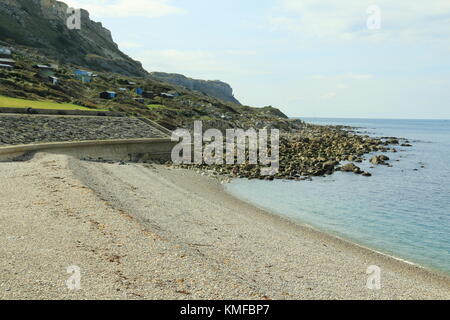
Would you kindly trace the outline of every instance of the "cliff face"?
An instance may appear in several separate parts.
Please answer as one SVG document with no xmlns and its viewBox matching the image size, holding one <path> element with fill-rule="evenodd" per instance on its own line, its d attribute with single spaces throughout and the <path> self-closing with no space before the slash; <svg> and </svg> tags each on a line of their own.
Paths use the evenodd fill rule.
<svg viewBox="0 0 450 320">
<path fill-rule="evenodd" d="M 103 71 L 117 73 L 128 76 L 145 77 L 150 76 L 143 68 L 140 62 L 134 60 L 120 51 L 113 39 L 110 31 L 103 27 L 101 23 L 92 21 L 87 11 L 81 9 L 81 30 L 70 30 L 67 25 L 67 21 L 71 13 L 67 13 L 68 6 L 62 2 L 54 0 L 0 0 L 0 41 L 31 47 L 36 48 L 43 55 L 55 60 L 64 65 L 72 64 L 97 71 Z M 233 96 L 233 90 L 230 85 L 220 81 L 208 81 L 191 79 L 179 74 L 152 73 L 150 77 L 163 82 L 184 87 L 190 90 L 198 91 L 216 98 L 233 103 L 240 104 L 238 100 Z"/>
<path fill-rule="evenodd" d="M 150 72 L 150 77 L 160 81 L 183 87 L 190 90 L 198 91 L 203 93 L 217 98 L 226 101 L 238 104 L 241 104 L 234 96 L 232 87 L 228 84 L 220 81 L 211 81 L 192 79 L 180 74 L 173 74 L 158 72 Z"/>
<path fill-rule="evenodd" d="M 53 0 L 0 0 L 0 40 L 36 48 L 44 54 L 65 64 L 71 63 L 100 71 L 109 71 L 131 76 L 146 76 L 147 72 L 143 69 L 141 64 L 122 53 L 112 39 L 111 32 L 103 27 L 102 24 L 91 20 L 87 11 L 81 10 L 81 30 L 70 30 L 67 26 L 67 20 L 69 16 L 67 12 L 68 6 L 64 3 Z"/>
</svg>

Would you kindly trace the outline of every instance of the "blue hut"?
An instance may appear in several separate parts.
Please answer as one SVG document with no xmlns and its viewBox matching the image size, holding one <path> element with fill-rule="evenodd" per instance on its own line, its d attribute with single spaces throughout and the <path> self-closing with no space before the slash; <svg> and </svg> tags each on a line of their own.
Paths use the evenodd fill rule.
<svg viewBox="0 0 450 320">
<path fill-rule="evenodd" d="M 144 90 L 141 88 L 136 88 L 135 90 L 136 94 L 141 95 L 143 94 Z"/>
<path fill-rule="evenodd" d="M 83 70 L 78 69 L 74 71 L 74 74 L 75 78 L 83 82 L 84 83 L 90 83 L 92 80 L 93 74 L 94 73 Z"/>
</svg>

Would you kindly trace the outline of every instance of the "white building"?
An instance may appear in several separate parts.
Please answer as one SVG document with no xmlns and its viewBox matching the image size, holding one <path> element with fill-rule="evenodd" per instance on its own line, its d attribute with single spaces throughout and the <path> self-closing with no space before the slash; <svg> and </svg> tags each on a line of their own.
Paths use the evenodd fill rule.
<svg viewBox="0 0 450 320">
<path fill-rule="evenodd" d="M 4 47 L 0 47 L 0 57 L 10 57 L 12 53 L 10 49 Z"/>
</svg>

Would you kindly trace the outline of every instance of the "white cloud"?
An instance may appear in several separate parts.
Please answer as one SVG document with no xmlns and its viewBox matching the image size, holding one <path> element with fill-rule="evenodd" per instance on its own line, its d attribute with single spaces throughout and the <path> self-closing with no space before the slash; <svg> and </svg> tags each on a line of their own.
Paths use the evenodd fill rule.
<svg viewBox="0 0 450 320">
<path fill-rule="evenodd" d="M 92 16 L 97 18 L 108 17 L 139 17 L 156 18 L 168 15 L 183 13 L 184 10 L 171 4 L 169 0 L 63 0 L 70 6 L 76 8 L 83 8 L 90 12 Z"/>
<path fill-rule="evenodd" d="M 419 37 L 448 38 L 450 31 L 448 27 L 450 19 L 450 1 L 446 0 L 421 1 L 401 0 L 378 0 L 374 2 L 357 0 L 279 0 L 280 6 L 269 19 L 269 23 L 272 29 L 296 32 L 305 37 L 318 38 L 352 39 L 364 36 L 377 39 L 396 38 L 400 37 L 413 40 Z M 381 29 L 376 32 L 368 31 L 366 22 L 369 16 L 367 12 L 368 7 L 375 3 L 381 10 Z"/>
<path fill-rule="evenodd" d="M 372 79 L 374 75 L 368 74 L 360 74 L 346 73 L 348 74 L 328 75 L 319 75 L 321 74 L 316 75 L 312 75 L 310 78 L 314 80 L 365 80 Z"/>
<path fill-rule="evenodd" d="M 357 80 L 365 80 L 373 78 L 373 76 L 369 74 L 350 74 L 346 76 L 350 79 Z"/>
<path fill-rule="evenodd" d="M 251 50 L 227 50 L 226 53 L 230 55 L 237 56 L 252 56 L 257 55 L 257 51 Z"/>
</svg>

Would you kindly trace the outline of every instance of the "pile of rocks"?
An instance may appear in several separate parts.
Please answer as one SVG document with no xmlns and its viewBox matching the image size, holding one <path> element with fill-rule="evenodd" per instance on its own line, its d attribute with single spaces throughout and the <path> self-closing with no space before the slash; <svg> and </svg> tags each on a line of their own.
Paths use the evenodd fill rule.
<svg viewBox="0 0 450 320">
<path fill-rule="evenodd" d="M 92 140 L 127 139 L 136 138 L 156 138 L 165 137 L 165 134 L 152 126 L 136 118 L 120 117 L 95 117 L 73 116 L 49 116 L 27 115 L 0 115 L 0 145 L 10 145 L 52 142 Z"/>
<path fill-rule="evenodd" d="M 363 162 L 365 154 L 376 152 L 397 152 L 393 145 L 399 145 L 399 140 L 395 138 L 373 138 L 366 135 L 359 135 L 344 127 L 328 126 L 320 126 L 308 124 L 296 132 L 283 135 L 280 140 L 280 163 L 279 172 L 273 176 L 260 176 L 261 165 L 245 164 L 239 165 L 182 165 L 178 167 L 199 169 L 233 177 L 256 179 L 268 179 L 304 180 L 314 176 L 322 176 L 331 174 L 336 171 L 351 172 L 371 177 L 371 174 L 362 170 L 353 163 L 340 166 L 341 162 Z M 385 156 L 378 156 L 376 162 L 383 165 L 389 158 Z"/>
</svg>

